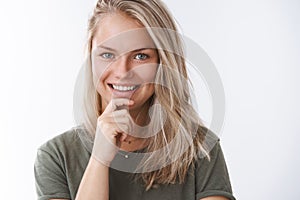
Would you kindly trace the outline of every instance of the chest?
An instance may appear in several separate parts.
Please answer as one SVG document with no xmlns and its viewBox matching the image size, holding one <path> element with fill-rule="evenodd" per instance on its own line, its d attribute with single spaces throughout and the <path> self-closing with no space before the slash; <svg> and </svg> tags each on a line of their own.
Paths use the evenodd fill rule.
<svg viewBox="0 0 300 200">
<path fill-rule="evenodd" d="M 184 184 L 175 184 L 161 185 L 155 188 L 149 189 L 151 190 L 146 191 L 143 183 L 131 174 L 114 170 L 110 170 L 110 181 L 109 179 L 110 187 L 109 192 L 110 196 L 110 200 L 195 200 L 195 185 L 191 183 L 193 183 L 192 177 L 189 176 Z"/>
</svg>

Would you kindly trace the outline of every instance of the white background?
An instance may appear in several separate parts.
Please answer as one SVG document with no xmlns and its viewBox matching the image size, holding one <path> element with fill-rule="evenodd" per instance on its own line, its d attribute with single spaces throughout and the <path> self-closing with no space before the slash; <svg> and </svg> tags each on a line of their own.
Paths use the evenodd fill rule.
<svg viewBox="0 0 300 200">
<path fill-rule="evenodd" d="M 298 103 L 300 99 L 299 89 L 300 59 L 300 18 L 299 14 L 300 2 L 296 0 L 232 0 L 224 1 L 218 0 L 178 1 L 164 0 L 181 26 L 184 34 L 194 40 L 206 51 L 217 67 L 224 85 L 226 98 L 226 118 L 222 133 L 220 133 L 221 141 L 227 162 L 236 199 L 248 200 L 257 199 L 263 200 L 300 199 L 300 156 L 299 133 L 300 107 Z M 0 199 L 36 199 L 33 174 L 33 164 L 38 146 L 73 126 L 72 108 L 74 83 L 82 62 L 86 34 L 87 20 L 95 2 L 91 0 L 51 0 L 1 1 L 0 8 L 1 35 L 0 40 L 1 61 L 0 74 L 0 127 L 1 135 L 0 142 L 1 174 Z M 204 119 L 209 120 L 210 113 L 209 104 L 204 91 L 199 91 L 199 104 Z"/>
</svg>

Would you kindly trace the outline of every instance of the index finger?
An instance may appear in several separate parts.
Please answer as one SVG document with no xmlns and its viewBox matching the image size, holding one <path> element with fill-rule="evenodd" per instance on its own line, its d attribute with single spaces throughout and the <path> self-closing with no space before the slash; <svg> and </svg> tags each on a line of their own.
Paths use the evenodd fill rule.
<svg viewBox="0 0 300 200">
<path fill-rule="evenodd" d="M 134 101 L 129 99 L 123 98 L 115 98 L 117 99 L 112 99 L 107 106 L 103 113 L 106 113 L 114 111 L 120 107 L 125 106 L 129 106 L 134 104 Z"/>
</svg>

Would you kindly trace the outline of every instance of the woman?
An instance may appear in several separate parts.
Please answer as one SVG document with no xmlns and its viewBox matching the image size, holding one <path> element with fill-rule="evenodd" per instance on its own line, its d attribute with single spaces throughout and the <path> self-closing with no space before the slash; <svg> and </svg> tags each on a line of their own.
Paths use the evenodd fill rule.
<svg viewBox="0 0 300 200">
<path fill-rule="evenodd" d="M 188 81 L 182 45 L 173 19 L 161 0 L 99 0 L 89 23 L 89 30 L 87 50 L 87 64 L 84 69 L 84 82 L 82 106 L 76 107 L 81 109 L 81 118 L 77 118 L 79 125 L 49 141 L 39 148 L 35 166 L 35 172 L 37 191 L 39 199 L 91 199 L 104 200 L 129 199 L 133 200 L 150 199 L 220 200 L 233 199 L 228 173 L 218 138 L 211 132 L 202 126 L 197 114 L 190 104 L 190 97 Z"/>
</svg>

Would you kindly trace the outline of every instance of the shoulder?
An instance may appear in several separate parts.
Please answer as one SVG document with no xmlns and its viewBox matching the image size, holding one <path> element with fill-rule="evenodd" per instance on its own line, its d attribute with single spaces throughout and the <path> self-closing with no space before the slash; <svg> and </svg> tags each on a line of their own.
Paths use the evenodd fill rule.
<svg viewBox="0 0 300 200">
<path fill-rule="evenodd" d="M 39 199 L 56 199 L 58 196 L 52 196 L 58 194 L 62 197 L 67 199 L 71 199 L 71 194 L 74 187 L 78 187 L 77 183 L 83 173 L 88 161 L 89 155 L 85 149 L 78 132 L 75 126 L 49 140 L 43 144 L 38 148 L 37 154 L 34 165 L 34 171 L 36 183 L 36 187 Z"/>
<path fill-rule="evenodd" d="M 63 132 L 51 139 L 46 142 L 39 147 L 39 150 L 42 150 L 47 151 L 52 150 L 56 148 L 60 148 L 64 147 L 69 146 L 73 143 L 74 143 L 78 140 L 78 136 L 77 133 L 74 128 L 72 128 L 68 130 Z"/>
<path fill-rule="evenodd" d="M 73 127 L 49 140 L 43 144 L 38 148 L 34 166 L 36 174 L 43 174 L 48 176 L 50 174 L 56 174 L 61 173 L 60 177 L 64 177 L 68 173 L 72 173 L 79 169 L 84 170 L 87 164 L 90 157 L 90 152 L 84 143 L 83 137 L 81 136 L 82 132 L 78 131 L 78 127 Z M 71 174 L 72 177 L 75 174 Z"/>
<path fill-rule="evenodd" d="M 206 133 L 204 142 L 203 146 L 207 152 L 207 155 L 201 154 L 196 161 L 194 171 L 195 179 L 197 194 L 197 199 L 201 199 L 205 197 L 212 196 L 223 196 L 229 199 L 235 199 L 232 195 L 232 190 L 228 171 L 224 155 L 222 149 L 220 140 L 218 136 L 210 130 L 206 129 Z"/>
<path fill-rule="evenodd" d="M 198 152 L 198 158 L 208 158 L 215 155 L 217 153 L 221 150 L 220 143 L 220 139 L 218 135 L 214 132 L 208 128 L 203 126 L 199 126 L 197 131 L 197 135 L 196 137 L 200 142 L 203 149 L 201 150 L 203 151 Z"/>
<path fill-rule="evenodd" d="M 198 125 L 197 133 L 199 136 L 199 134 L 203 136 L 204 137 L 206 137 L 203 139 L 207 139 L 215 141 L 219 141 L 219 137 L 218 136 L 215 132 L 208 128 L 204 126 L 200 125 Z"/>
<path fill-rule="evenodd" d="M 70 154 L 73 152 L 82 151 L 86 151 L 85 145 L 84 144 L 81 138 L 80 134 L 83 134 L 80 132 L 81 128 L 77 126 L 69 129 L 49 140 L 43 144 L 38 148 L 38 152 L 42 153 L 46 153 L 51 155 L 53 156 L 57 156 L 59 157 L 67 155 L 65 154 Z"/>
</svg>

